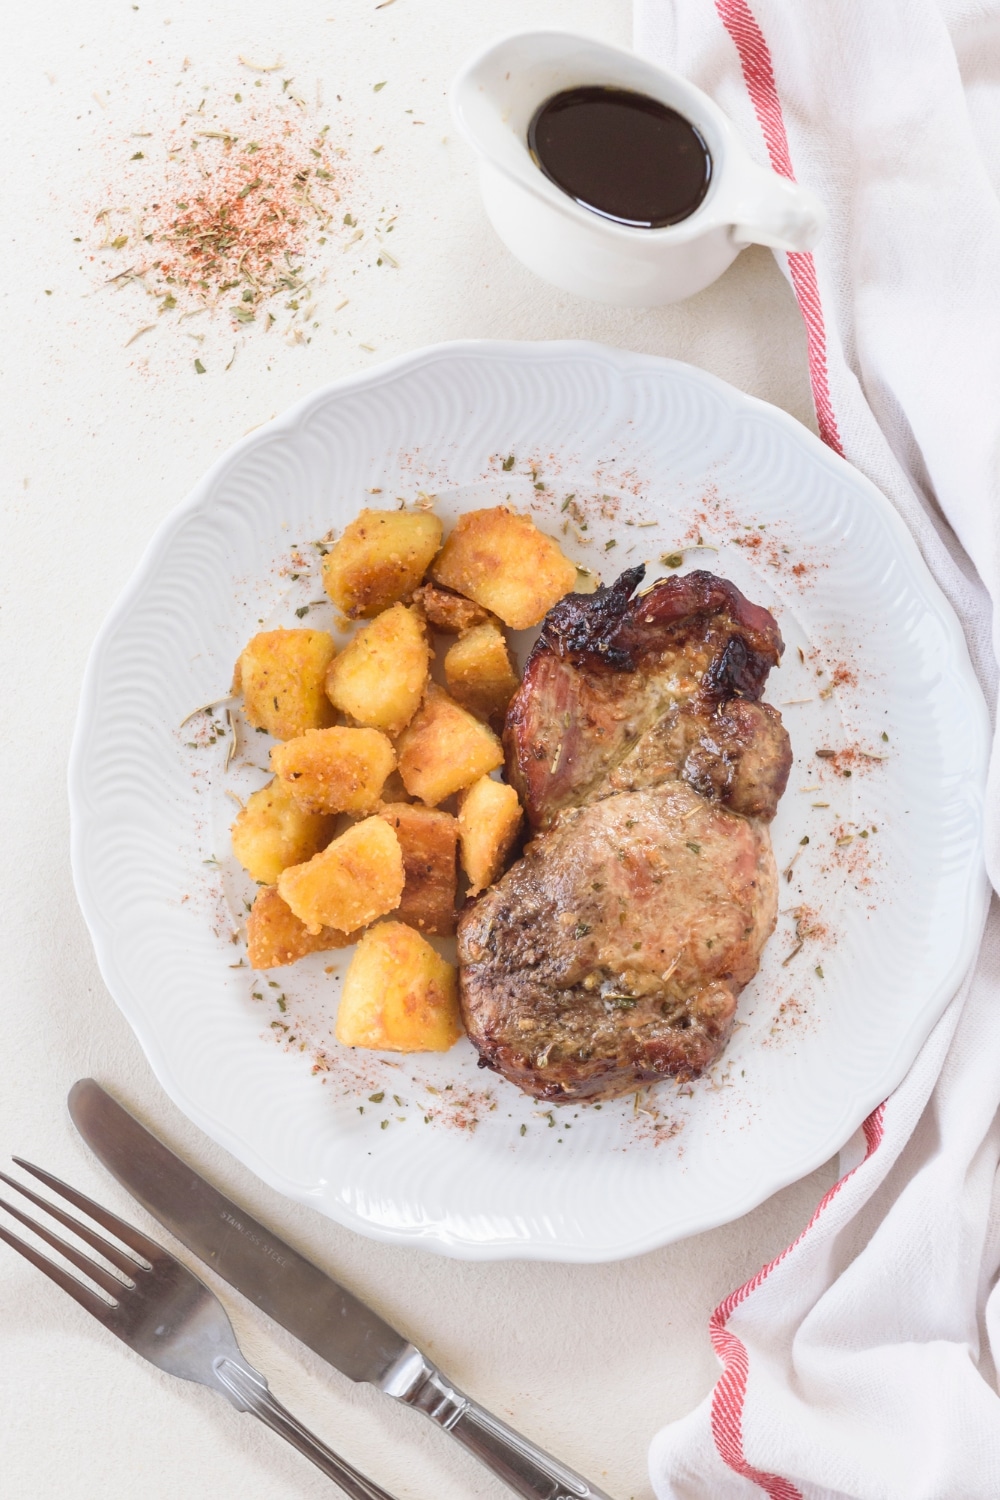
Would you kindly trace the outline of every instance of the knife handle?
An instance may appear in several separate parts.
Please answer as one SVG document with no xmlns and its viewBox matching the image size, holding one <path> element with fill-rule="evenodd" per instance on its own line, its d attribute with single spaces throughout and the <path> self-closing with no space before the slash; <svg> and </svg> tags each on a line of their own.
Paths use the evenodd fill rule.
<svg viewBox="0 0 1000 1500">
<path fill-rule="evenodd" d="M 484 1464 L 527 1500 L 609 1500 L 608 1496 L 506 1425 L 466 1396 L 464 1407 L 450 1430 L 453 1436 Z"/>
<path fill-rule="evenodd" d="M 611 1500 L 608 1496 L 484 1409 L 448 1382 L 437 1368 L 412 1347 L 396 1367 L 397 1379 L 383 1384 L 383 1389 L 427 1415 L 526 1500 Z"/>
</svg>

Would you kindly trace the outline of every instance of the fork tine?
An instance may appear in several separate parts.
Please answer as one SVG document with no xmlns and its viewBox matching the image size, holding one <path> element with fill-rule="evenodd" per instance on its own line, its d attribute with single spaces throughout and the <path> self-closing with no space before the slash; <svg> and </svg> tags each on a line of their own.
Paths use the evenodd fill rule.
<svg viewBox="0 0 1000 1500">
<path fill-rule="evenodd" d="M 5 1173 L 0 1172 L 0 1180 L 17 1191 L 50 1215 L 134 1280 L 134 1273 L 144 1268 L 132 1257 L 85 1224 L 75 1219 L 56 1204 L 50 1203 Z"/>
<path fill-rule="evenodd" d="M 129 1290 L 121 1281 L 74 1246 L 64 1241 L 42 1224 L 36 1222 L 14 1205 L 0 1198 L 0 1208 L 17 1219 L 56 1250 L 81 1271 L 111 1295 L 119 1299 Z"/>
<path fill-rule="evenodd" d="M 11 1159 L 21 1168 L 34 1176 L 53 1191 L 59 1194 L 151 1263 L 166 1254 L 163 1247 L 85 1195 L 41 1168 L 21 1158 L 15 1156 Z"/>
<path fill-rule="evenodd" d="M 111 1309 L 95 1292 L 15 1235 L 0 1224 L 0 1238 L 13 1248 L 66 1292 L 86 1310 L 101 1322 L 106 1322 Z"/>
</svg>

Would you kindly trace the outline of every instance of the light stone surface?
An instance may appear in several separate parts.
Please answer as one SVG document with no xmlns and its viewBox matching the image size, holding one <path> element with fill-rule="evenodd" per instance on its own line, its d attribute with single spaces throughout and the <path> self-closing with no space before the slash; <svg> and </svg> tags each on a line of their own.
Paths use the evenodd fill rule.
<svg viewBox="0 0 1000 1500">
<path fill-rule="evenodd" d="M 706 1329 L 711 1308 L 800 1230 L 833 1174 L 832 1163 L 736 1223 L 630 1262 L 597 1267 L 461 1263 L 365 1241 L 270 1191 L 187 1122 L 162 1092 L 99 977 L 70 882 L 65 774 L 80 679 L 92 639 L 158 523 L 232 441 L 323 382 L 428 342 L 465 337 L 587 338 L 689 360 L 812 423 L 802 328 L 790 293 L 767 251 L 747 251 L 719 283 L 685 305 L 636 313 L 585 304 L 540 284 L 510 258 L 483 218 L 470 154 L 453 133 L 444 91 L 463 57 L 501 32 L 548 24 L 628 43 L 631 16 L 625 0 L 492 0 L 470 7 L 439 0 L 302 0 L 297 6 L 193 0 L 36 0 L 10 16 L 3 47 L 2 360 L 0 650 L 6 709 L 0 738 L 5 930 L 0 1145 L 50 1167 L 148 1228 L 153 1226 L 88 1156 L 65 1115 L 65 1093 L 77 1076 L 95 1075 L 213 1180 L 396 1321 L 464 1387 L 622 1499 L 651 1500 L 644 1455 L 653 1432 L 700 1400 L 718 1372 Z M 93 254 L 95 215 L 135 145 L 132 132 L 176 124 L 203 85 L 220 94 L 249 86 L 238 56 L 282 65 L 315 113 L 318 84 L 355 169 L 360 210 L 397 212 L 392 269 L 330 250 L 332 292 L 321 299 L 310 344 L 288 345 L 278 329 L 231 338 L 227 320 L 195 321 L 207 334 L 200 344 L 166 323 L 125 348 L 134 331 L 157 317 L 139 287 L 102 285 L 118 264 Z M 301 1499 L 333 1493 L 328 1482 L 277 1439 L 209 1393 L 163 1376 L 119 1345 L 6 1247 L 0 1245 L 0 1491 L 15 1500 Z M 227 1289 L 222 1292 L 245 1350 L 295 1413 L 403 1500 L 500 1500 L 507 1492 L 424 1420 L 343 1379 Z"/>
</svg>

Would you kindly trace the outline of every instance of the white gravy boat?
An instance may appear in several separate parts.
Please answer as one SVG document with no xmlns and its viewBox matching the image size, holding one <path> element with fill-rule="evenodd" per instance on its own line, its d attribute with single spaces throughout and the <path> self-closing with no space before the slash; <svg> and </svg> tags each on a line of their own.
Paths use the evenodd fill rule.
<svg viewBox="0 0 1000 1500">
<path fill-rule="evenodd" d="M 810 192 L 752 161 L 729 119 L 710 98 L 685 79 L 621 49 L 569 33 L 539 30 L 504 38 L 467 64 L 452 83 L 451 102 L 456 124 L 480 157 L 480 186 L 486 210 L 499 235 L 518 258 L 542 278 L 572 293 L 617 305 L 656 305 L 692 296 L 717 278 L 747 244 L 756 243 L 787 251 L 809 250 L 818 240 L 827 218 L 821 202 Z M 544 174 L 528 154 L 527 127 L 542 103 L 561 91 L 583 85 L 610 85 L 650 95 L 684 116 L 702 135 L 712 160 L 711 179 L 706 196 L 692 215 L 668 227 L 649 229 L 619 224 L 579 205 Z"/>
</svg>

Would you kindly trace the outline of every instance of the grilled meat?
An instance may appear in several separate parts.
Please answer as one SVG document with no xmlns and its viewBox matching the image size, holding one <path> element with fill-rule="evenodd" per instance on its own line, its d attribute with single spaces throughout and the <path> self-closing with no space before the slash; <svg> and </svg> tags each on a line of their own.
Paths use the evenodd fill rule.
<svg viewBox="0 0 1000 1500">
<path fill-rule="evenodd" d="M 777 913 L 777 883 L 768 829 L 792 765 L 788 739 L 777 711 L 758 700 L 783 648 L 775 620 L 729 583 L 703 571 L 668 579 L 633 598 L 644 571 L 638 567 L 591 596 L 570 595 L 549 611 L 507 717 L 504 739 L 509 780 L 518 788 L 536 836 L 507 875 L 464 911 L 458 926 L 462 1007 L 481 1061 L 537 1097 L 558 1102 L 613 1096 L 665 1075 L 696 1076 L 718 1056 L 731 1032 L 738 993 L 754 974 Z"/>
</svg>

